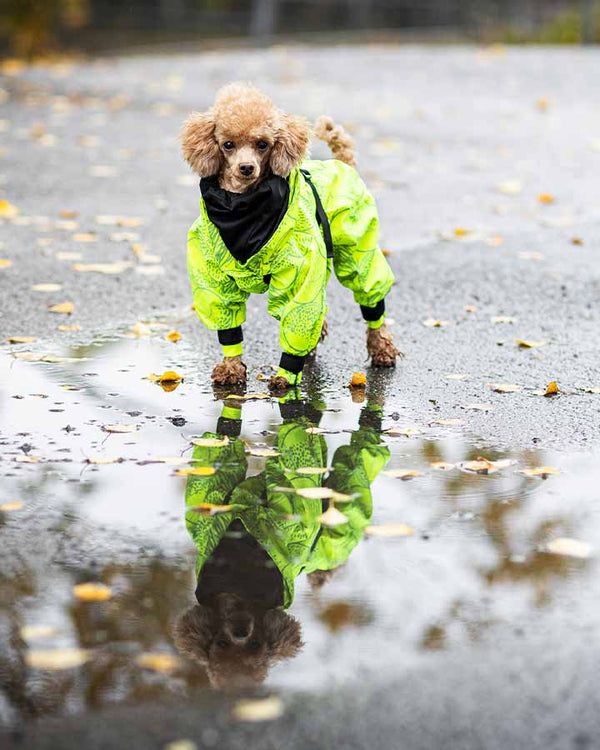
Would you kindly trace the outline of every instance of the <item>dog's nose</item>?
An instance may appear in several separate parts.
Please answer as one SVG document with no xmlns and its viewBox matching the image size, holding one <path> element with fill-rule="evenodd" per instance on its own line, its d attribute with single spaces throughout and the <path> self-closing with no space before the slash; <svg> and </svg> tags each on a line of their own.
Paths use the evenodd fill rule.
<svg viewBox="0 0 600 750">
<path fill-rule="evenodd" d="M 249 163 L 244 163 L 240 164 L 239 169 L 242 175 L 247 176 L 251 176 L 253 173 L 255 168 L 253 164 Z"/>
<path fill-rule="evenodd" d="M 242 640 L 248 638 L 250 632 L 250 628 L 246 625 L 237 625 L 233 630 L 233 635 L 235 639 Z"/>
</svg>

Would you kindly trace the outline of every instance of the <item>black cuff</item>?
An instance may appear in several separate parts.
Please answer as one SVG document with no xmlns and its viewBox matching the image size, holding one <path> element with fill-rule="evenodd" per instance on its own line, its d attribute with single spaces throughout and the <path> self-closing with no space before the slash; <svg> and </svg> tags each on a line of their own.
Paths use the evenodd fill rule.
<svg viewBox="0 0 600 750">
<path fill-rule="evenodd" d="M 280 361 L 279 366 L 284 369 L 294 374 L 297 374 L 301 372 L 303 368 L 306 356 L 298 356 L 283 352 Z"/>
<path fill-rule="evenodd" d="M 235 438 L 239 437 L 241 433 L 242 421 L 240 418 L 239 420 L 223 417 L 219 417 L 217 424 L 217 434 Z"/>
<path fill-rule="evenodd" d="M 381 299 L 374 307 L 370 307 L 361 305 L 360 307 L 362 315 L 364 320 L 368 322 L 373 322 L 379 320 L 385 312 L 385 299 Z"/>
<path fill-rule="evenodd" d="M 226 346 L 240 344 L 243 340 L 242 326 L 238 326 L 234 328 L 218 330 L 218 341 L 222 346 Z"/>
<path fill-rule="evenodd" d="M 369 428 L 374 430 L 378 433 L 381 433 L 382 429 L 382 411 L 374 411 L 365 406 L 361 411 L 359 418 L 359 428 Z"/>
</svg>

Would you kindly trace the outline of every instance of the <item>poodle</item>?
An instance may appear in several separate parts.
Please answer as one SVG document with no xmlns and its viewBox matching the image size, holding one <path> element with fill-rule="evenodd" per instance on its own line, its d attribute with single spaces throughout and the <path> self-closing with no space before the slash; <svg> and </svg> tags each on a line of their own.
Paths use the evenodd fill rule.
<svg viewBox="0 0 600 750">
<path fill-rule="evenodd" d="M 353 139 L 327 116 L 318 119 L 314 134 L 327 143 L 334 158 L 326 161 L 307 160 L 311 129 L 305 118 L 281 112 L 266 94 L 249 84 L 232 83 L 219 90 L 213 107 L 205 112 L 192 114 L 182 127 L 182 156 L 200 177 L 201 213 L 188 235 L 188 266 L 196 314 L 209 329 L 217 331 L 225 359 L 213 369 L 212 380 L 216 386 L 246 385 L 246 367 L 242 360 L 242 325 L 246 318 L 246 300 L 251 293 L 268 293 L 268 310 L 280 323 L 281 358 L 278 372 L 269 382 L 270 390 L 283 390 L 299 384 L 306 357 L 314 351 L 325 332 L 326 288 L 332 267 L 338 280 L 353 293 L 367 326 L 367 350 L 374 367 L 393 367 L 401 355 L 385 325 L 385 298 L 395 278 L 378 244 L 378 217 L 375 203 L 355 169 Z"/>
</svg>

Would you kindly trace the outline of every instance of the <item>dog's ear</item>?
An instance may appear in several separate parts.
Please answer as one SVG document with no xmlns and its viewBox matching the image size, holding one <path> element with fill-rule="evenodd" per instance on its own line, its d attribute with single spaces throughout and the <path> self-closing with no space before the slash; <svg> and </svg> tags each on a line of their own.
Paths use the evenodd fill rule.
<svg viewBox="0 0 600 750">
<path fill-rule="evenodd" d="M 212 110 L 202 113 L 193 113 L 184 123 L 181 134 L 182 152 L 185 159 L 200 177 L 207 177 L 218 173 L 221 165 L 221 152 L 215 137 L 215 120 Z"/>
<path fill-rule="evenodd" d="M 209 648 L 213 637 L 212 628 L 212 612 L 207 606 L 195 605 L 180 616 L 175 623 L 173 630 L 173 638 L 176 646 L 181 653 L 203 665 L 207 665 Z"/>
<path fill-rule="evenodd" d="M 310 139 L 311 130 L 308 122 L 305 118 L 281 113 L 280 121 L 275 142 L 270 155 L 270 166 L 273 173 L 286 178 L 294 168 L 306 157 Z"/>
<path fill-rule="evenodd" d="M 301 629 L 300 625 L 296 619 L 282 610 L 276 609 L 268 611 L 265 615 L 263 623 L 268 644 L 271 658 L 275 660 L 294 657 L 299 652 L 303 645 L 301 638 Z"/>
</svg>

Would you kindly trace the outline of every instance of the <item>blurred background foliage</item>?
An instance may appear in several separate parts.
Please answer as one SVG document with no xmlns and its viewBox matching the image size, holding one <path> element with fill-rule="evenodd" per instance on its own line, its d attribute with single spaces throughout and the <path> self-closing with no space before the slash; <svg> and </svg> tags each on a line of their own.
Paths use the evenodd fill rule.
<svg viewBox="0 0 600 750">
<path fill-rule="evenodd" d="M 0 54 L 27 58 L 60 52 L 79 52 L 122 49 L 143 44 L 197 42 L 212 42 L 231 39 L 263 44 L 277 38 L 312 37 L 381 38 L 386 35 L 410 39 L 453 40 L 473 40 L 508 42 L 565 43 L 600 42 L 600 0 L 0 0 Z"/>
</svg>

